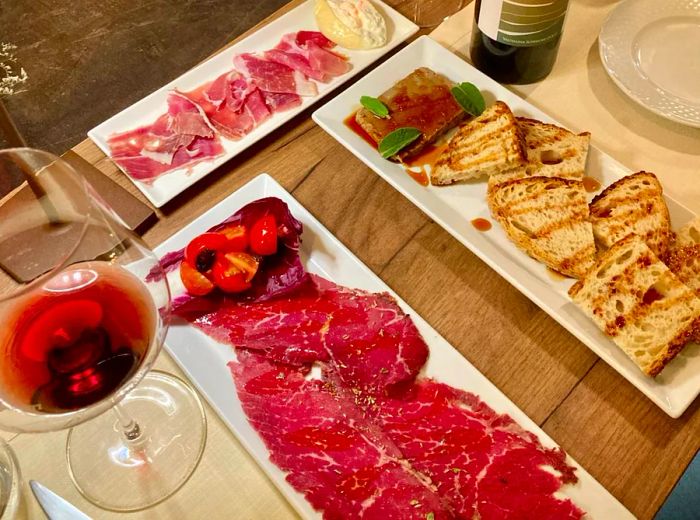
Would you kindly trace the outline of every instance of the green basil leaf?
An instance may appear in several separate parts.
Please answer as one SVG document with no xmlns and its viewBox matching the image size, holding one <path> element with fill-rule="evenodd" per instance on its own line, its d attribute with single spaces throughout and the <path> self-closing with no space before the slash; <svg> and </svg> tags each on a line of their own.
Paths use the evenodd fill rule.
<svg viewBox="0 0 700 520">
<path fill-rule="evenodd" d="M 434 520 L 434 513 L 432 512 L 430 512 L 426 514 L 426 520 Z"/>
<path fill-rule="evenodd" d="M 452 95 L 461 106 L 465 112 L 478 117 L 485 109 L 485 101 L 479 89 L 474 84 L 467 82 L 463 82 L 451 88 Z"/>
<path fill-rule="evenodd" d="M 416 128 L 412 127 L 403 127 L 393 131 L 384 137 L 379 144 L 378 149 L 383 158 L 388 158 L 393 156 L 405 147 L 421 136 L 422 132 Z"/>
<path fill-rule="evenodd" d="M 389 114 L 389 109 L 380 99 L 369 96 L 361 96 L 360 101 L 361 105 L 371 112 L 376 116 L 382 118 L 386 118 Z"/>
</svg>

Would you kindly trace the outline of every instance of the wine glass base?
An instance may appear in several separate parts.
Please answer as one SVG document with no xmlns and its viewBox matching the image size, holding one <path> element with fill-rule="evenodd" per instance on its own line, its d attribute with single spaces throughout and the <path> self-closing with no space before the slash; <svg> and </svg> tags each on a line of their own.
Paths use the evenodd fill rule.
<svg viewBox="0 0 700 520">
<path fill-rule="evenodd" d="M 100 508 L 121 512 L 141 510 L 162 502 L 176 492 L 190 477 L 200 461 L 206 441 L 206 419 L 201 401 L 193 389 L 179 378 L 159 371 L 151 371 L 134 390 L 128 393 L 119 405 L 123 414 L 135 420 L 139 424 L 140 436 L 127 442 L 117 415 L 109 411 L 70 430 L 66 449 L 70 475 L 75 485 L 85 498 Z"/>
</svg>

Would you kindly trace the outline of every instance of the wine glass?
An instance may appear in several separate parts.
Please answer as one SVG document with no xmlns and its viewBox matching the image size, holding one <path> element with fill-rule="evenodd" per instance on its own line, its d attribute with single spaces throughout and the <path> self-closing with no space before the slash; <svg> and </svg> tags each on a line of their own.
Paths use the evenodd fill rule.
<svg viewBox="0 0 700 520">
<path fill-rule="evenodd" d="M 421 27 L 426 28 L 437 26 L 464 6 L 464 0 L 392 0 L 387 2 L 392 7 Z"/>
<path fill-rule="evenodd" d="M 38 432 L 69 428 L 66 452 L 70 476 L 82 495 L 101 508 L 118 511 L 132 511 L 147 508 L 169 497 L 187 481 L 201 459 L 206 437 L 206 420 L 201 402 L 191 387 L 172 375 L 150 370 L 166 336 L 170 307 L 170 291 L 157 257 L 138 237 L 128 230 L 119 217 L 69 164 L 46 152 L 24 148 L 0 150 L 0 176 L 21 174 L 28 181 L 0 199 L 0 348 L 0 428 L 20 432 Z"/>
</svg>

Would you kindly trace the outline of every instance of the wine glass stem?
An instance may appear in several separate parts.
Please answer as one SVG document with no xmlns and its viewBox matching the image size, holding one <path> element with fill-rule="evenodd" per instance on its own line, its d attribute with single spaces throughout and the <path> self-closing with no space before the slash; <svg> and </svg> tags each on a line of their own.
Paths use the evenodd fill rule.
<svg viewBox="0 0 700 520">
<path fill-rule="evenodd" d="M 124 410 L 120 404 L 116 404 L 112 409 L 117 416 L 122 429 L 122 432 L 126 441 L 131 443 L 138 440 L 141 436 L 142 432 L 136 420 L 129 416 Z"/>
</svg>

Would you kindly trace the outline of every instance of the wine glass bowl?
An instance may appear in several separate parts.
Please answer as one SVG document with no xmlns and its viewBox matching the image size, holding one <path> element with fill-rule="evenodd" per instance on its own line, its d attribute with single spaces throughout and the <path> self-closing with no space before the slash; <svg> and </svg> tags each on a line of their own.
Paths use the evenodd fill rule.
<svg viewBox="0 0 700 520">
<path fill-rule="evenodd" d="M 0 199 L 0 321 L 4 326 L 0 331 L 0 429 L 21 432 L 39 432 L 70 428 L 66 450 L 68 470 L 75 485 L 87 499 L 106 510 L 131 511 L 147 508 L 169 497 L 187 481 L 201 459 L 206 437 L 206 421 L 202 404 L 193 389 L 179 378 L 160 372 L 149 373 L 165 340 L 170 312 L 170 290 L 158 258 L 142 240 L 130 231 L 119 217 L 71 166 L 51 154 L 26 148 L 0 150 L 0 175 L 19 170 L 27 182 Z"/>
<path fill-rule="evenodd" d="M 166 333 L 170 299 L 168 286 L 164 276 L 147 276 L 160 270 L 158 258 L 136 237 L 129 233 L 80 176 L 66 163 L 47 153 L 28 149 L 12 149 L 0 152 L 0 172 L 16 167 L 32 178 L 32 184 L 17 189 L 0 201 L 0 264 L 3 268 L 0 284 L 0 321 L 5 325 L 0 332 L 0 426 L 9 431 L 26 432 L 49 431 L 74 426 L 111 408 L 136 386 L 153 364 Z M 115 354 L 124 347 L 134 350 L 134 362 L 118 381 L 112 376 Z M 72 377 L 74 384 L 53 384 L 60 402 L 45 396 L 57 376 Z M 65 337 L 94 329 L 95 313 L 105 324 L 91 333 L 103 338 Z M 94 369 L 80 377 L 81 362 L 84 367 Z M 123 345 L 106 345 L 120 339 Z M 124 325 L 138 330 L 123 331 Z"/>
</svg>

